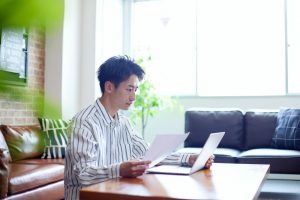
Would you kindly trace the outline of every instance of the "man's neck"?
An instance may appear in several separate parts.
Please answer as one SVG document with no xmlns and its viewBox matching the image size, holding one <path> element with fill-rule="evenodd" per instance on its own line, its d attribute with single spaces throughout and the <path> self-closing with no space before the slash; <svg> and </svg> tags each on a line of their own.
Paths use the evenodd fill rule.
<svg viewBox="0 0 300 200">
<path fill-rule="evenodd" d="M 115 117 L 118 111 L 118 109 L 114 108 L 115 107 L 111 104 L 111 100 L 108 98 L 104 96 L 100 97 L 99 99 L 101 103 L 112 118 L 116 118 Z"/>
</svg>

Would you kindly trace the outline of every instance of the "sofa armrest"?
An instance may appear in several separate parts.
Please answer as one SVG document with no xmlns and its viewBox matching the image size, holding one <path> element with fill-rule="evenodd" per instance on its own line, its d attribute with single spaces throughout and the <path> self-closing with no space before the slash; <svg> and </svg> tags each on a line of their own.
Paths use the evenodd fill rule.
<svg viewBox="0 0 300 200">
<path fill-rule="evenodd" d="M 9 157 L 8 150 L 3 148 L 0 148 L 0 199 L 5 198 L 7 196 L 8 188 L 8 181 L 9 169 L 8 165 L 9 161 Z"/>
</svg>

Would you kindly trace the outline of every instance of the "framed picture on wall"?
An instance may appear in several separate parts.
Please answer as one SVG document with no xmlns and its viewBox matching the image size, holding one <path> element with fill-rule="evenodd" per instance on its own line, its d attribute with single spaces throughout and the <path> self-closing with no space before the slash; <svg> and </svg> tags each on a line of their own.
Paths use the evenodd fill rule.
<svg viewBox="0 0 300 200">
<path fill-rule="evenodd" d="M 27 81 L 27 68 L 28 46 L 28 30 L 25 28 L 8 28 L 0 27 L 0 83 L 3 83 L 17 85 L 26 85 Z"/>
</svg>

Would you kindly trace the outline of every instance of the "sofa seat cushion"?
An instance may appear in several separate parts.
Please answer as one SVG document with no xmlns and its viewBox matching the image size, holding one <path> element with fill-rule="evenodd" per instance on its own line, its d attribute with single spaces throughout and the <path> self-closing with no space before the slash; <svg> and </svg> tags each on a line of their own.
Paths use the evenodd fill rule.
<svg viewBox="0 0 300 200">
<path fill-rule="evenodd" d="M 10 170 L 8 190 L 8 194 L 10 195 L 36 188 L 44 185 L 62 180 L 63 180 L 64 176 L 64 167 L 63 165 L 55 164 L 43 165 L 25 164 L 21 164 L 11 163 L 10 166 Z"/>
<path fill-rule="evenodd" d="M 64 165 L 65 161 L 65 159 L 45 159 L 37 158 L 35 159 L 28 159 L 16 161 L 13 163 L 24 164 L 39 164 L 37 165 L 42 164 L 40 165 L 47 164 L 59 164 Z"/>
<path fill-rule="evenodd" d="M 252 149 L 244 152 L 239 155 L 238 159 L 238 163 L 257 164 L 270 164 L 270 173 L 294 174 L 300 174 L 300 170 L 299 166 L 300 160 L 300 151 L 293 150 L 273 149 L 266 148 L 263 148 L 259 149 Z"/>
<path fill-rule="evenodd" d="M 64 200 L 64 181 L 63 180 L 43 186 L 39 187 L 35 189 L 26 191 L 21 193 L 15 194 L 11 196 L 9 196 L 4 200 Z"/>
<path fill-rule="evenodd" d="M 300 157 L 300 151 L 294 150 L 277 149 L 265 148 L 261 148 L 257 149 L 253 149 L 245 151 L 240 154 L 239 153 L 239 157 L 261 157 L 259 156 L 266 157 Z"/>
<path fill-rule="evenodd" d="M 225 148 L 217 148 L 214 153 L 215 157 L 215 162 L 222 163 L 234 163 L 236 162 L 236 158 L 240 153 L 240 151 L 235 149 Z M 191 148 L 187 147 L 178 150 L 177 153 L 185 153 L 194 154 L 198 154 L 201 152 L 202 148 Z"/>
</svg>

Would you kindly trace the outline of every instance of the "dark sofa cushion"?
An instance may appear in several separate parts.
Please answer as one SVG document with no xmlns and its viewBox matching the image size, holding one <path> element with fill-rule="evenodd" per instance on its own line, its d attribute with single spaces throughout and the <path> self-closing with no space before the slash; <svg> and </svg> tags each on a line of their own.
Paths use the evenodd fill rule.
<svg viewBox="0 0 300 200">
<path fill-rule="evenodd" d="M 31 125 L 33 126 L 17 126 L 1 125 L 0 127 L 9 149 L 9 151 L 12 161 L 20 160 L 24 159 L 40 157 L 42 155 L 45 144 L 44 143 L 44 138 L 39 126 Z"/>
<path fill-rule="evenodd" d="M 270 148 L 271 146 L 272 137 L 273 137 L 275 130 L 277 118 L 277 114 L 278 110 L 250 110 L 245 113 L 245 148 L 246 150 L 256 148 Z"/>
<path fill-rule="evenodd" d="M 300 160 L 300 151 L 292 150 L 274 149 L 266 148 L 262 148 L 260 149 L 254 149 L 242 152 L 237 159 L 238 163 L 257 164 L 270 164 L 270 173 L 291 174 L 300 174 L 300 170 L 299 166 Z"/>
<path fill-rule="evenodd" d="M 207 139 L 210 133 L 215 132 L 221 132 L 225 131 L 225 134 L 219 146 L 225 148 L 231 148 L 242 149 L 244 140 L 243 135 L 243 112 L 238 109 L 217 109 L 219 108 L 208 109 L 194 108 L 186 111 L 185 114 L 185 132 L 190 132 L 190 134 L 186 140 L 184 144 L 185 147 L 202 147 Z"/>
<path fill-rule="evenodd" d="M 276 148 L 287 149 L 300 150 L 300 109 L 297 109 L 285 108 L 280 110 L 277 117 L 277 124 L 274 135 L 272 139 L 272 146 Z"/>
</svg>

